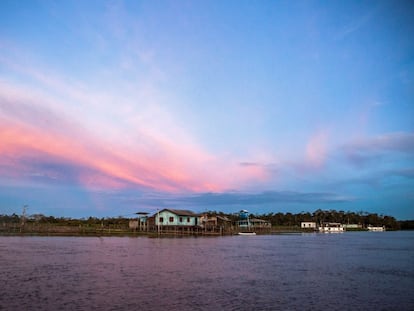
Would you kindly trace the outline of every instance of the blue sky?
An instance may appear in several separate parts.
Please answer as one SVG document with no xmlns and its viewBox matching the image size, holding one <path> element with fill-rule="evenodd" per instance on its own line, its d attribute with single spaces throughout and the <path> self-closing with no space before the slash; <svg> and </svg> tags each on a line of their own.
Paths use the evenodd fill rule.
<svg viewBox="0 0 414 311">
<path fill-rule="evenodd" d="M 349 211 L 366 211 L 395 216 L 399 219 L 414 219 L 414 28 L 414 5 L 407 1 L 67 1 L 1 1 L 0 6 L 0 213 L 20 213 L 23 205 L 29 205 L 28 212 L 73 217 L 129 215 L 137 211 L 153 211 L 161 207 L 187 208 L 195 211 L 214 210 L 233 212 L 243 207 L 254 213 L 314 211 L 319 208 Z"/>
</svg>

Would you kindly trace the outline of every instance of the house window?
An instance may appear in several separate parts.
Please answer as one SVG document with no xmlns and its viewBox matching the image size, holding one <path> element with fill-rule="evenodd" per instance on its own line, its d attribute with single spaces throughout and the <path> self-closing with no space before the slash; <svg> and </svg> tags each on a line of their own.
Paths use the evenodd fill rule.
<svg viewBox="0 0 414 311">
<path fill-rule="evenodd" d="M 169 217 L 169 222 L 174 222 L 174 217 Z"/>
<path fill-rule="evenodd" d="M 163 223 L 163 217 L 160 217 L 159 220 L 160 223 Z"/>
<path fill-rule="evenodd" d="M 182 224 L 183 221 L 183 218 L 181 217 L 180 216 L 179 220 Z"/>
<path fill-rule="evenodd" d="M 187 217 L 187 223 L 191 222 L 190 221 L 190 217 Z"/>
</svg>

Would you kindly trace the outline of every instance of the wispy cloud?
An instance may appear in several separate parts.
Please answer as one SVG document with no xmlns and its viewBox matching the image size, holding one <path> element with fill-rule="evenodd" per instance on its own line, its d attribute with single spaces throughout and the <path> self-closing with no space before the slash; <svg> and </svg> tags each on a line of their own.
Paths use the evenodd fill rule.
<svg viewBox="0 0 414 311">
<path fill-rule="evenodd" d="M 392 184 L 407 184 L 406 180 L 414 179 L 414 168 L 406 168 L 402 169 L 386 169 L 364 174 L 360 176 L 346 179 L 339 181 L 334 183 L 335 186 L 348 186 L 352 187 L 356 185 L 367 185 L 374 188 L 382 188 L 387 185 Z"/>
<path fill-rule="evenodd" d="M 308 142 L 306 148 L 306 162 L 311 166 L 316 168 L 321 167 L 324 163 L 326 158 L 327 152 L 327 147 L 328 133 L 325 131 L 319 131 L 313 135 Z"/>
<path fill-rule="evenodd" d="M 28 87 L 6 83 L 0 84 L 0 159 L 3 176 L 9 176 L 18 172 L 25 176 L 47 176 L 62 177 L 64 171 L 71 167 L 71 172 L 76 175 L 77 181 L 87 187 L 127 187 L 136 186 L 167 191 L 216 191 L 239 186 L 246 181 L 265 179 L 265 172 L 259 167 L 241 167 L 235 159 L 218 158 L 204 150 L 184 129 L 179 127 L 175 119 L 162 109 L 152 109 L 150 118 L 161 118 L 156 127 L 136 113 L 134 104 L 124 110 L 113 107 L 111 96 L 89 97 L 86 89 L 66 86 L 58 78 L 46 77 L 42 74 L 33 75 L 31 70 L 28 74 L 36 79 L 37 83 L 49 85 L 53 81 L 53 92 L 58 92 L 51 95 L 40 92 L 30 92 Z M 102 108 L 111 112 L 126 123 L 102 118 L 96 104 L 102 98 Z M 64 98 L 73 98 L 82 108 L 83 112 L 74 110 Z M 47 163 L 61 162 L 62 167 L 47 167 Z M 99 122 L 92 122 L 95 117 Z"/>
<path fill-rule="evenodd" d="M 174 195 L 158 193 L 151 196 L 139 197 L 133 195 L 123 198 L 126 200 L 139 206 L 156 207 L 160 208 L 165 207 L 182 206 L 195 208 L 199 209 L 208 206 L 212 208 L 226 208 L 231 207 L 235 208 L 243 206 L 258 208 L 263 205 L 273 205 L 293 203 L 302 204 L 315 204 L 338 203 L 352 202 L 354 198 L 334 193 L 312 192 L 274 191 L 268 191 L 257 193 L 229 192 L 219 193 L 208 193 L 194 194 L 190 196 L 186 195 Z"/>
<path fill-rule="evenodd" d="M 408 132 L 397 132 L 395 133 L 390 133 L 370 138 L 356 140 L 350 143 L 344 147 L 352 149 L 357 149 L 363 151 L 395 151 L 407 153 L 411 153 L 414 152 L 414 133 Z"/>
<path fill-rule="evenodd" d="M 374 137 L 358 139 L 344 145 L 341 149 L 348 161 L 357 166 L 362 166 L 372 162 L 384 156 L 389 153 L 398 153 L 410 156 L 414 156 L 414 133 L 406 132 L 398 132 L 396 133 L 390 133 Z"/>
<path fill-rule="evenodd" d="M 357 31 L 368 23 L 369 23 L 377 11 L 379 7 L 380 6 L 377 6 L 372 9 L 364 14 L 360 16 L 355 18 L 346 24 L 340 29 L 339 29 L 335 35 L 335 39 L 342 39 L 352 34 Z"/>
</svg>

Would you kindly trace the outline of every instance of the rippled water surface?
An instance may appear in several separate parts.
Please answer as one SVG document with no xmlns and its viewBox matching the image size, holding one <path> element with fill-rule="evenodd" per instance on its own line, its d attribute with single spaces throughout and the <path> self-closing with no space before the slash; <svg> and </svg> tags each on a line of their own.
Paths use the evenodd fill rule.
<svg viewBox="0 0 414 311">
<path fill-rule="evenodd" d="M 350 233 L 324 234 L 241 236 L 206 238 L 48 237 L 0 237 L 0 310 L 223 310 L 414 310 L 414 232 Z"/>
</svg>

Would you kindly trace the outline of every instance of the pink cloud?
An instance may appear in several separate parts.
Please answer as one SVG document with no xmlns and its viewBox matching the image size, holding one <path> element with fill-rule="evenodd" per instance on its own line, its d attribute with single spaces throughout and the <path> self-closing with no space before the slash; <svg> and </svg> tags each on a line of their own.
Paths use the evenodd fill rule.
<svg viewBox="0 0 414 311">
<path fill-rule="evenodd" d="M 220 191 L 230 188 L 241 187 L 245 184 L 268 178 L 263 167 L 243 167 L 239 165 L 240 159 L 217 156 L 205 150 L 201 144 L 189 133 L 166 107 L 159 103 L 159 98 L 164 98 L 163 94 L 158 94 L 150 82 L 137 85 L 137 81 L 121 83 L 121 88 L 113 87 L 119 93 L 114 93 L 93 87 L 94 84 L 69 79 L 3 58 L 0 62 L 21 77 L 20 83 L 3 81 L 0 84 L 0 165 L 4 173 L 12 174 L 12 162 L 15 175 L 18 171 L 22 177 L 34 173 L 29 161 L 64 163 L 75 168 L 77 181 L 86 187 L 118 188 L 136 186 L 174 192 L 179 191 Z"/>
<path fill-rule="evenodd" d="M 326 159 L 327 151 L 327 145 L 328 135 L 326 131 L 318 131 L 310 138 L 306 146 L 306 151 L 305 153 L 306 161 L 310 166 L 314 168 L 318 168 L 324 165 Z"/>
<path fill-rule="evenodd" d="M 9 109 L 8 113 L 0 118 L 0 164 L 4 170 L 9 166 L 9 174 L 19 173 L 23 177 L 34 172 L 28 165 L 27 158 L 35 162 L 57 162 L 76 167 L 77 182 L 89 188 L 117 188 L 137 186 L 172 192 L 187 191 L 220 191 L 242 185 L 243 183 L 265 178 L 265 173 L 259 168 L 245 168 L 236 164 L 232 165 L 230 160 L 220 159 L 209 154 L 196 145 L 183 144 L 179 142 L 172 142 L 164 138 L 151 135 L 142 131 L 136 134 L 141 141 L 134 145 L 126 145 L 121 141 L 117 143 L 88 132 L 82 128 L 78 128 L 74 122 L 69 122 L 62 118 L 59 122 L 52 122 L 50 129 L 47 124 L 37 125 L 38 120 L 30 120 L 30 116 L 23 117 L 18 113 L 13 115 Z M 57 115 L 43 110 L 42 115 L 45 119 Z M 12 168 L 10 158 L 14 164 Z"/>
</svg>

